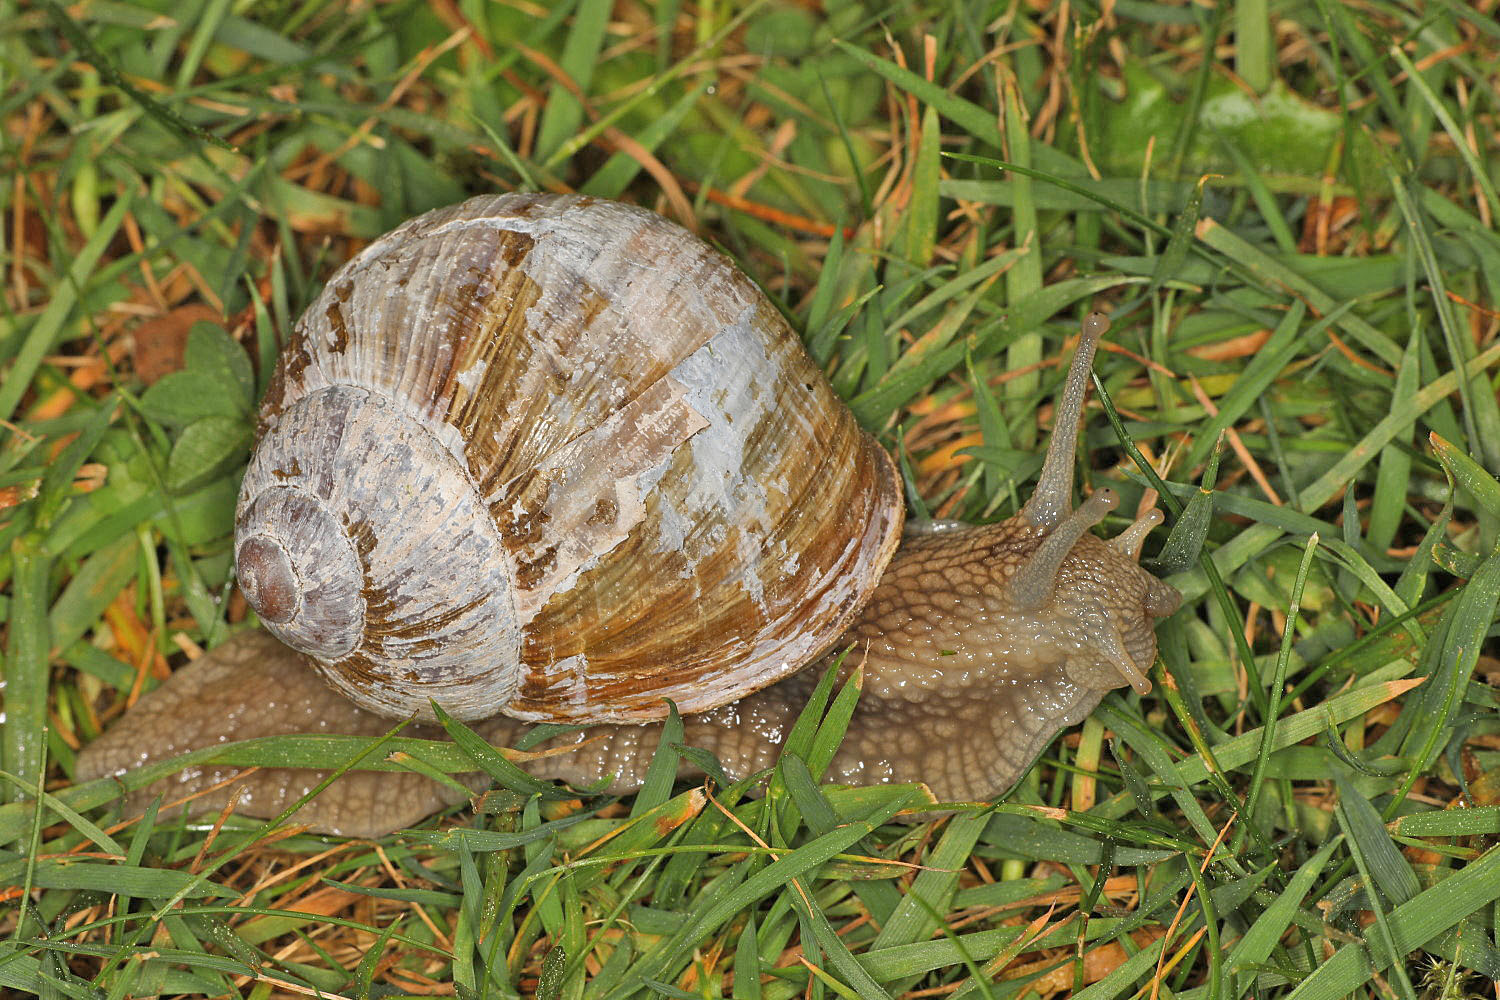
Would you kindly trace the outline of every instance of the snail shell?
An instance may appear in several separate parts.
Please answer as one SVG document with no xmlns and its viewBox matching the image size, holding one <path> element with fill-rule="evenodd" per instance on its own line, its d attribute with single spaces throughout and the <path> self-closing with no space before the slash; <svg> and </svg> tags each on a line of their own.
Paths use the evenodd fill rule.
<svg viewBox="0 0 1500 1000">
<path fill-rule="evenodd" d="M 838 637 L 870 595 L 899 540 L 903 509 L 897 475 L 886 452 L 857 426 L 771 303 L 719 253 L 651 212 L 617 203 L 556 195 L 514 194 L 479 198 L 420 216 L 379 239 L 339 269 L 301 320 L 275 372 L 237 510 L 238 580 L 269 630 L 315 660 L 326 679 L 358 704 L 386 716 L 430 716 L 431 699 L 464 721 L 504 714 L 527 720 L 641 721 L 663 717 L 667 697 L 688 713 L 724 704 L 798 670 Z"/>
</svg>

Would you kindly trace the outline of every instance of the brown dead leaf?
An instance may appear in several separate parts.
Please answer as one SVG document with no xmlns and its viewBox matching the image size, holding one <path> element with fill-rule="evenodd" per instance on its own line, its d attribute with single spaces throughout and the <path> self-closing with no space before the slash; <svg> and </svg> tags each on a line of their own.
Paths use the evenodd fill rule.
<svg viewBox="0 0 1500 1000">
<path fill-rule="evenodd" d="M 1489 806 L 1500 805 L 1500 767 L 1493 767 L 1471 780 L 1469 784 L 1469 790 L 1475 806 Z"/>
<path fill-rule="evenodd" d="M 1071 961 L 1054 969 L 1063 953 L 1059 952 L 1053 956 L 1021 966 L 1014 966 L 1005 973 L 1003 978 L 1007 980 L 1026 977 L 1043 970 L 1048 970 L 1038 978 L 1029 983 L 1029 987 L 1044 996 L 1073 989 L 1074 980 L 1074 966 Z M 1088 984 L 1098 982 L 1125 962 L 1129 956 L 1120 944 L 1113 942 L 1101 947 L 1095 947 L 1085 952 L 1083 958 L 1083 983 Z M 1147 947 L 1163 934 L 1160 928 L 1145 928 L 1132 933 L 1131 938 L 1139 949 Z"/>
<path fill-rule="evenodd" d="M 1319 197 L 1309 201 L 1305 215 L 1298 248 L 1301 253 L 1324 256 L 1339 253 L 1348 245 L 1350 228 L 1358 218 L 1359 203 L 1352 197 L 1337 195 L 1330 200 Z"/>
<path fill-rule="evenodd" d="M 188 331 L 197 321 L 222 322 L 222 316 L 210 306 L 200 303 L 190 303 L 175 308 L 162 315 L 144 321 L 133 332 L 133 368 L 138 377 L 149 386 L 165 375 L 182 368 Z"/>
<path fill-rule="evenodd" d="M 1247 358 L 1259 351 L 1270 338 L 1272 332 L 1266 328 L 1240 336 L 1189 348 L 1187 353 L 1196 358 L 1211 361 L 1229 361 Z"/>
</svg>

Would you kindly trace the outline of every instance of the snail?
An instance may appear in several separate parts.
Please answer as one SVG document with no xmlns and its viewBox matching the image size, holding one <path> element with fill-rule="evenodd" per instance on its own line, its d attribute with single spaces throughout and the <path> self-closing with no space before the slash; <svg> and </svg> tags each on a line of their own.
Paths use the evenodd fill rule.
<svg viewBox="0 0 1500 1000">
<path fill-rule="evenodd" d="M 229 739 L 297 732 L 384 733 L 392 717 L 432 721 L 432 703 L 504 746 L 537 721 L 593 724 L 580 748 L 529 762 L 532 773 L 626 792 L 642 782 L 671 699 L 683 715 L 687 743 L 712 751 L 734 778 L 768 767 L 834 650 L 864 669 L 861 699 L 827 779 L 848 783 L 924 781 L 940 802 L 991 798 L 1012 786 L 1062 727 L 1081 721 L 1110 688 L 1149 690 L 1157 620 L 1177 610 L 1181 595 L 1136 564 L 1145 536 L 1162 518 L 1153 508 L 1109 543 L 1089 533 L 1119 501 L 1105 488 L 1071 509 L 1074 446 L 1095 347 L 1108 322 L 1097 312 L 1084 321 L 1036 491 L 1015 516 L 990 526 L 946 525 L 904 538 L 901 481 L 887 452 L 858 426 L 778 311 L 727 259 L 684 230 L 643 209 L 585 197 L 514 194 L 480 197 L 417 217 L 378 239 L 338 270 L 299 322 L 267 390 L 235 517 L 238 584 L 268 632 L 247 631 L 173 674 L 82 753 L 77 777 L 99 777 Z M 421 819 L 452 796 L 425 776 L 349 772 L 296 815 L 315 830 L 373 836 Z M 252 773 L 239 791 L 241 813 L 276 816 L 320 775 L 271 769 Z M 223 775 L 191 770 L 175 786 L 183 793 L 205 787 Z"/>
</svg>

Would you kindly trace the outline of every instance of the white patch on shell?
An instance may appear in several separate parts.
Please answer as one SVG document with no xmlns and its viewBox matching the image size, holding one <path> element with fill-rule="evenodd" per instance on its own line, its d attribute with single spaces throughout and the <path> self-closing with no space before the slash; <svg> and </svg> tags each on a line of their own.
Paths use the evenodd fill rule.
<svg viewBox="0 0 1500 1000">
<path fill-rule="evenodd" d="M 689 533 L 694 529 L 692 525 L 674 505 L 663 503 L 658 506 L 658 536 L 655 550 L 660 553 L 685 553 Z M 690 560 L 683 559 L 678 572 L 679 577 L 686 579 L 694 577 L 693 565 Z"/>
<path fill-rule="evenodd" d="M 511 557 L 516 566 L 532 567 L 520 574 L 514 594 L 519 625 L 528 624 L 556 593 L 572 589 L 580 575 L 626 538 L 645 516 L 647 491 L 665 463 L 681 445 L 709 425 L 704 415 L 687 402 L 685 387 L 671 377 L 661 379 L 595 429 L 548 456 L 529 480 L 508 482 L 490 501 L 493 506 L 545 522 L 537 537 L 511 541 Z"/>
<path fill-rule="evenodd" d="M 456 375 L 456 382 L 470 395 L 474 394 L 482 383 L 487 366 L 483 360 L 476 360 L 473 365 Z"/>
<path fill-rule="evenodd" d="M 664 522 L 669 516 L 679 523 L 696 524 L 704 519 L 734 526 L 738 532 L 734 542 L 738 564 L 745 568 L 738 581 L 762 613 L 767 613 L 761 571 L 776 568 L 775 561 L 766 559 L 764 548 L 775 535 L 775 523 L 768 511 L 768 492 L 776 488 L 785 493 L 782 461 L 749 462 L 747 452 L 748 439 L 768 416 L 767 407 L 775 404 L 780 365 L 768 354 L 764 340 L 754 328 L 755 306 L 747 306 L 733 323 L 721 328 L 710 341 L 679 364 L 673 374 L 686 387 L 688 403 L 696 410 L 709 415 L 709 425 L 690 442 L 697 476 L 687 495 L 661 499 Z M 721 528 L 714 544 L 727 540 Z M 713 295 L 711 287 L 699 293 Z M 784 447 L 789 451 L 796 446 L 789 442 Z"/>
<path fill-rule="evenodd" d="M 567 678 L 566 701 L 570 705 L 581 706 L 586 703 L 588 696 L 587 671 L 588 665 L 586 657 L 582 654 L 577 654 L 557 660 L 551 667 L 549 672 L 556 676 Z"/>
</svg>

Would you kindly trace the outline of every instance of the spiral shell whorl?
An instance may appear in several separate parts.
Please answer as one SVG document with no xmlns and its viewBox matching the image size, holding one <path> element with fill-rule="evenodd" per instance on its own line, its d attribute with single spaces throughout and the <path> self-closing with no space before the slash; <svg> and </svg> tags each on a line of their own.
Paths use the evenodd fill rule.
<svg viewBox="0 0 1500 1000">
<path fill-rule="evenodd" d="M 361 593 L 362 574 L 360 564 L 343 528 L 318 497 L 295 487 L 274 487 L 256 496 L 239 519 L 244 526 L 235 552 L 239 581 L 246 598 L 265 624 L 285 642 L 323 660 L 347 655 L 357 644 L 364 625 L 364 603 Z"/>
<path fill-rule="evenodd" d="M 315 660 L 327 678 L 359 705 L 389 716 L 431 716 L 430 699 L 463 720 L 487 717 L 514 695 L 517 630 L 498 535 L 486 517 L 459 462 L 420 422 L 403 413 L 395 402 L 353 386 L 335 386 L 305 396 L 275 418 L 260 442 L 242 488 L 237 527 L 237 565 L 242 588 L 270 631 Z"/>
</svg>

